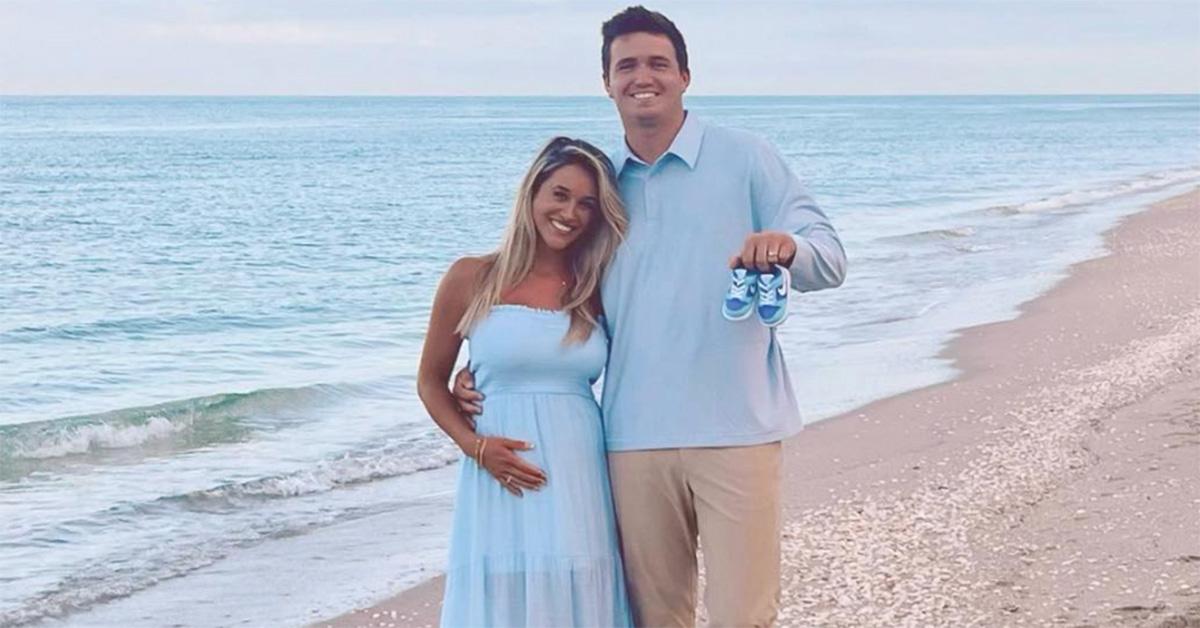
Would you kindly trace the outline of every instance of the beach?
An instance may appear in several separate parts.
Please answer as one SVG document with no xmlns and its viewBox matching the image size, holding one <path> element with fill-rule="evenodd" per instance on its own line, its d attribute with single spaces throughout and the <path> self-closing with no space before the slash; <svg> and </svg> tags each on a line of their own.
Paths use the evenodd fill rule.
<svg viewBox="0 0 1200 628">
<path fill-rule="evenodd" d="M 0 490 L 0 625 L 160 626 L 164 615 L 180 628 L 250 625 L 304 625 L 375 604 L 403 591 L 431 619 L 445 560 L 460 452 L 429 418 L 416 392 L 417 365 L 438 279 L 458 256 L 485 253 L 501 239 L 515 185 L 544 139 L 563 132 L 611 148 L 621 143 L 622 126 L 603 98 L 1 97 L 1 183 L 0 264 L 10 271 L 0 291 Z M 1073 96 L 852 97 L 692 96 L 688 110 L 709 121 L 771 138 L 837 227 L 851 264 L 845 286 L 800 296 L 777 334 L 808 429 L 788 444 L 788 515 L 799 527 L 846 511 L 842 500 L 910 498 L 933 474 L 948 475 L 967 448 L 986 443 L 982 430 L 1005 428 L 1036 388 L 1067 386 L 1069 375 L 1102 359 L 1082 352 L 1102 337 L 1105 355 L 1132 355 L 1134 340 L 1164 332 L 1135 325 L 1113 303 L 1138 303 L 1157 313 L 1164 295 L 1187 295 L 1188 285 L 1162 287 L 1158 266 L 1137 266 L 1136 280 L 1085 288 L 1100 305 L 1053 306 L 1042 331 L 1021 332 L 1039 302 L 1081 262 L 1106 255 L 1105 233 L 1124 218 L 1200 186 L 1197 95 L 1083 95 Z M 834 609 L 820 592 L 855 588 L 803 579 L 790 584 L 787 611 L 797 617 L 845 618 L 852 600 Z M 975 500 L 932 519 L 960 522 L 971 540 L 985 527 Z M 910 603 L 880 595 L 847 564 L 840 574 L 884 606 Z M 1000 325 L 1001 350 L 985 349 L 987 324 L 1016 319 L 1024 303 L 1025 317 Z M 895 595 L 934 590 L 914 579 Z M 820 546 L 797 546 L 791 554 L 822 556 Z M 1036 351 L 1017 352 L 1013 340 L 1027 338 Z M 800 534 L 796 542 L 834 542 Z M 1151 255 L 1147 264 L 1180 265 Z"/>
<path fill-rule="evenodd" d="M 1194 190 L 1128 216 L 1105 234 L 1105 255 L 1075 264 L 1053 288 L 1021 306 L 1017 318 L 963 329 L 941 352 L 960 373 L 952 380 L 888 398 L 814 424 L 785 444 L 784 582 L 779 626 L 1200 626 L 1200 317 L 1200 191 Z M 442 581 L 437 577 L 369 607 L 312 624 L 316 626 L 436 626 Z"/>
<path fill-rule="evenodd" d="M 0 6 L 0 188 L 0 628 L 241 628 L 247 626 L 439 626 L 454 529 L 463 530 L 460 479 L 478 468 L 431 415 L 420 366 L 442 317 L 447 274 L 463 260 L 504 253 L 516 221 L 576 205 L 592 182 L 614 226 L 613 186 L 570 172 L 570 205 L 561 205 L 543 154 L 564 139 L 645 164 L 610 163 L 625 215 L 624 245 L 602 274 L 637 297 L 604 304 L 612 366 L 619 346 L 636 346 L 635 369 L 592 370 L 569 391 L 601 397 L 616 382 L 682 395 L 633 429 L 667 437 L 654 423 L 687 425 L 682 444 L 770 443 L 783 457 L 770 482 L 782 542 L 778 626 L 1200 626 L 1200 37 L 1200 2 L 665 3 L 652 9 L 588 3 L 373 3 L 336 10 L 317 2 L 96 3 L 16 0 Z M 798 245 L 788 322 L 772 327 L 767 290 L 747 320 L 729 321 L 730 257 L 757 241 L 791 256 L 787 233 L 811 240 Z M 577 448 L 545 435 L 576 423 L 539 409 L 535 456 L 553 482 L 539 496 L 576 498 Z M 731 592 L 702 562 L 727 550 L 702 516 L 697 626 L 710 623 L 704 592 Z M 475 369 L 484 393 L 510 392 L 487 375 L 483 335 L 459 342 L 452 370 Z M 593 424 L 591 453 L 639 443 Z M 578 264 L 548 269 L 542 246 L 532 278 L 583 271 Z M 735 353 L 768 340 L 766 370 L 751 371 L 755 356 Z M 503 355 L 546 367 L 527 343 Z M 519 305 L 556 306 L 550 293 L 511 298 Z M 541 236 L 591 239 L 564 222 Z M 481 432 L 524 438 L 519 427 L 479 425 Z M 623 324 L 627 303 L 650 323 Z M 572 522 L 522 526 L 572 533 Z M 600 423 L 629 419 L 619 406 Z"/>
</svg>

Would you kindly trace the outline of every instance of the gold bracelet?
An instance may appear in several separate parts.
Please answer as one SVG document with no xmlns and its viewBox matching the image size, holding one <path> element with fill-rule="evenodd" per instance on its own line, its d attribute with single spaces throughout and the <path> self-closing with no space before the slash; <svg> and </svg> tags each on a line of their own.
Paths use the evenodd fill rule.
<svg viewBox="0 0 1200 628">
<path fill-rule="evenodd" d="M 488 442 L 488 438 L 484 437 L 481 442 L 477 459 L 478 464 L 482 467 L 484 464 L 484 457 L 486 446 Z"/>
</svg>

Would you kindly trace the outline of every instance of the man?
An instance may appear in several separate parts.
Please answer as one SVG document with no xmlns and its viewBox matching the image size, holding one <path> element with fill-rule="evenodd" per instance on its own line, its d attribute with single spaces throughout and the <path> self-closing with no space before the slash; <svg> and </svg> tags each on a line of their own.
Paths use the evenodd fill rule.
<svg viewBox="0 0 1200 628">
<path fill-rule="evenodd" d="M 733 266 L 767 271 L 777 264 L 790 269 L 793 290 L 810 291 L 839 286 L 845 277 L 845 253 L 835 231 L 773 146 L 757 137 L 706 123 L 685 110 L 681 99 L 690 82 L 686 45 L 675 25 L 663 15 L 637 6 L 622 11 L 602 26 L 603 81 L 625 128 L 625 146 L 612 155 L 630 222 L 628 234 L 604 280 L 602 295 L 611 346 L 602 399 L 611 478 L 632 609 L 638 626 L 693 626 L 695 618 L 697 578 L 697 539 L 703 547 L 707 577 L 706 603 L 712 626 L 770 626 L 776 618 L 779 598 L 781 441 L 799 431 L 803 425 L 774 329 L 750 321 L 732 322 L 722 317 L 721 306 Z M 464 410 L 478 413 L 480 396 L 470 389 L 470 374 L 460 371 L 455 391 Z"/>
</svg>

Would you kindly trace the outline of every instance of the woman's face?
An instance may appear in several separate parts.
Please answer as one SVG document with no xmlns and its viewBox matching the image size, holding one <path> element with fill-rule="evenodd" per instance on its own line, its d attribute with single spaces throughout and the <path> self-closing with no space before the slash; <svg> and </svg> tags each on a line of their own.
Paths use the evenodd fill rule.
<svg viewBox="0 0 1200 628">
<path fill-rule="evenodd" d="M 597 186 L 591 174 L 581 166 L 574 164 L 567 164 L 552 172 L 542 183 L 532 201 L 533 220 L 542 244 L 556 251 L 566 250 L 584 234 L 599 210 Z"/>
</svg>

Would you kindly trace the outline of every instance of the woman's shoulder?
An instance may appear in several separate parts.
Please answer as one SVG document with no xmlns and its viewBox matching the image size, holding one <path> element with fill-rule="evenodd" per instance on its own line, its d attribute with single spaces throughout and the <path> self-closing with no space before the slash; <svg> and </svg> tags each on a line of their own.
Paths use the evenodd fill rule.
<svg viewBox="0 0 1200 628">
<path fill-rule="evenodd" d="M 445 275 L 445 280 L 458 284 L 473 285 L 491 266 L 494 262 L 494 255 L 485 255 L 483 256 L 466 256 L 459 258 L 452 263 Z"/>
<path fill-rule="evenodd" d="M 490 260 L 491 256 L 465 256 L 457 259 L 452 263 L 446 273 L 447 278 L 460 279 L 470 279 L 482 273 L 490 264 Z"/>
<path fill-rule="evenodd" d="M 478 288 L 479 283 L 486 272 L 493 262 L 493 256 L 465 256 L 454 261 L 443 276 L 442 285 L 453 294 L 457 296 L 459 301 L 468 301 Z"/>
</svg>

